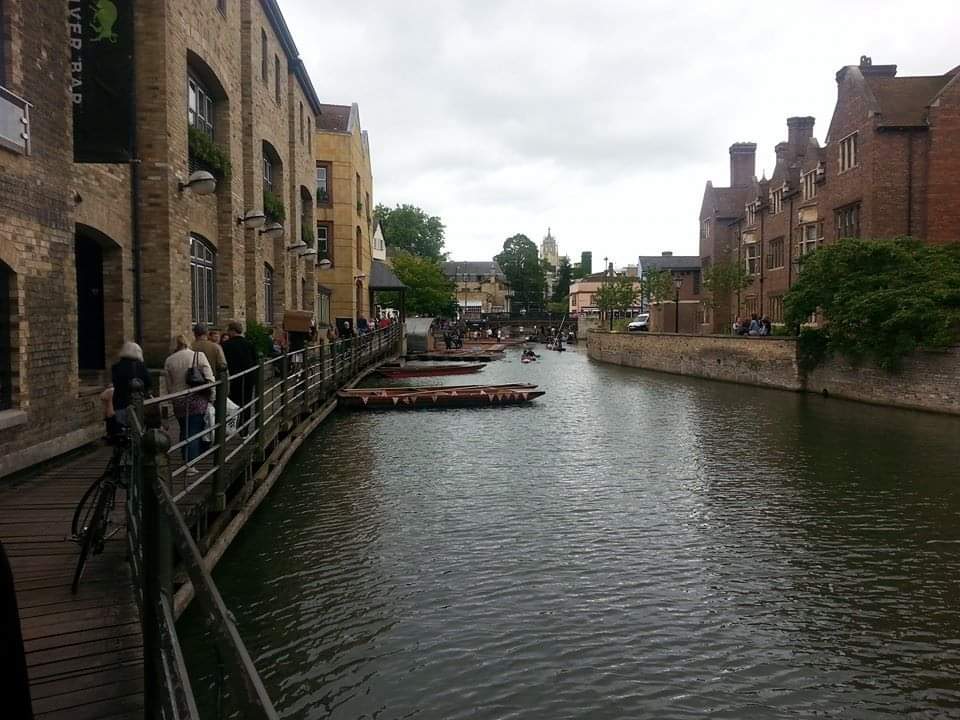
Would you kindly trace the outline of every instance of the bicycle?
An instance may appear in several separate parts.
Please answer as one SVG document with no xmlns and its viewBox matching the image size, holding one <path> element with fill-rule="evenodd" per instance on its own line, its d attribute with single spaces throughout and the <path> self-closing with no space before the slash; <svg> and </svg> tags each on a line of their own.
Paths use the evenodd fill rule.
<svg viewBox="0 0 960 720">
<path fill-rule="evenodd" d="M 114 536 L 122 528 L 118 526 L 111 531 L 112 517 L 118 487 L 128 489 L 131 467 L 130 449 L 131 443 L 129 435 L 125 429 L 122 433 L 106 438 L 113 447 L 111 457 L 102 475 L 94 481 L 84 494 L 76 507 L 71 524 L 71 540 L 81 545 L 80 554 L 71 585 L 72 594 L 76 594 L 90 553 L 96 555 L 102 553 L 106 541 Z"/>
</svg>

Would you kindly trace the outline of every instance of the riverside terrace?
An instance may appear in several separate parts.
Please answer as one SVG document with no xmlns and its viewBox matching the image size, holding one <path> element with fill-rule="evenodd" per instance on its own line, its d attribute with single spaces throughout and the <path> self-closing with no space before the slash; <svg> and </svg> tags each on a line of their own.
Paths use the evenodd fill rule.
<svg viewBox="0 0 960 720">
<path fill-rule="evenodd" d="M 15 578 L 35 717 L 77 720 L 142 716 L 200 718 L 174 623 L 192 598 L 199 602 L 208 620 L 225 669 L 227 686 L 218 688 L 225 715 L 235 711 L 243 718 L 277 718 L 277 714 L 230 614 L 209 573 L 277 480 L 301 443 L 337 407 L 336 390 L 354 385 L 383 361 L 400 353 L 403 325 L 397 324 L 368 335 L 286 354 L 232 377 L 224 374 L 213 384 L 150 400 L 137 395 L 132 406 L 129 489 L 118 497 L 113 519 L 124 531 L 107 541 L 104 553 L 90 557 L 76 596 L 69 591 L 78 555 L 77 546 L 65 540 L 73 511 L 84 491 L 108 463 L 109 448 L 90 453 L 0 491 L 0 532 Z M 210 448 L 192 462 L 196 475 L 182 462 L 174 422 L 163 419 L 163 410 L 173 399 L 212 389 L 217 390 L 217 419 Z M 229 381 L 248 377 L 257 387 L 235 434 L 228 435 L 225 407 Z"/>
</svg>

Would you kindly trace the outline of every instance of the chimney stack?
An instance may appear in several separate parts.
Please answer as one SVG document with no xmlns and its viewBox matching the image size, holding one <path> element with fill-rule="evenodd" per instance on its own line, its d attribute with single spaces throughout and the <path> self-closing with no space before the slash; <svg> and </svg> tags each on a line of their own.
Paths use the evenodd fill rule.
<svg viewBox="0 0 960 720">
<path fill-rule="evenodd" d="M 730 158 L 730 187 L 748 187 L 755 176 L 755 167 L 756 143 L 735 143 L 729 148 Z"/>
<path fill-rule="evenodd" d="M 787 151 L 790 146 L 787 142 L 779 142 L 775 147 L 775 155 L 778 163 L 786 158 Z"/>
<path fill-rule="evenodd" d="M 805 116 L 801 117 L 791 117 L 787 119 L 788 133 L 788 142 L 790 146 L 802 153 L 813 136 L 813 130 L 815 123 L 815 118 L 811 116 Z"/>
</svg>

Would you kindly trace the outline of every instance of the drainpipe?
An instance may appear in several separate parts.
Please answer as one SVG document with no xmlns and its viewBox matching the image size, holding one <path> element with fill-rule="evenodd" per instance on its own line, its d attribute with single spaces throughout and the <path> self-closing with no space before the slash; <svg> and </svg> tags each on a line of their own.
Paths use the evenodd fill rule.
<svg viewBox="0 0 960 720">
<path fill-rule="evenodd" d="M 906 235 L 912 235 L 912 213 L 913 191 L 913 169 L 914 165 L 913 154 L 913 133 L 909 131 L 906 135 L 908 145 L 907 154 L 908 169 L 907 190 L 907 209 L 906 222 L 907 228 Z"/>
<path fill-rule="evenodd" d="M 142 250 L 139 206 L 140 202 L 140 162 L 137 141 L 137 96 L 136 91 L 137 69 L 137 51 L 135 46 L 131 59 L 131 101 L 130 146 L 133 155 L 130 162 L 131 186 L 131 236 L 132 246 L 134 334 L 136 343 L 142 347 L 143 343 L 142 284 Z M 136 17 L 134 17 L 134 28 L 136 28 Z"/>
<path fill-rule="evenodd" d="M 764 228 L 765 224 L 764 219 L 765 214 L 761 203 L 760 218 L 760 233 L 759 244 L 760 248 L 759 261 L 759 316 L 763 318 L 764 294 L 764 262 L 765 258 L 764 243 Z"/>
</svg>

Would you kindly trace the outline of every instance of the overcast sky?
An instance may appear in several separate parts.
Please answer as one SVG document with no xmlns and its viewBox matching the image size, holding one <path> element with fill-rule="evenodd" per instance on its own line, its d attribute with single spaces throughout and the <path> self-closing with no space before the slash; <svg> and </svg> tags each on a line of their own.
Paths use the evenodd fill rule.
<svg viewBox="0 0 960 720">
<path fill-rule="evenodd" d="M 582 250 L 593 250 L 595 270 L 607 254 L 620 267 L 642 254 L 697 253 L 698 213 L 705 181 L 725 186 L 729 178 L 728 147 L 734 141 L 758 142 L 758 172 L 772 172 L 775 143 L 786 139 L 785 119 L 792 115 L 815 115 L 815 134 L 822 143 L 836 96 L 835 71 L 867 54 L 877 64 L 898 63 L 901 75 L 939 75 L 960 63 L 960 1 L 844 0 L 777 3 L 656 0 L 446 0 L 319 2 L 315 0 L 279 0 L 322 102 L 360 105 L 361 126 L 370 133 L 376 202 L 411 203 L 443 218 L 451 259 L 489 260 L 508 236 L 522 232 L 538 243 L 550 226 L 562 252 L 577 260 Z"/>
</svg>

